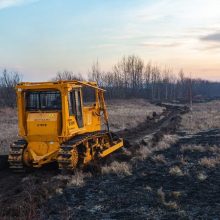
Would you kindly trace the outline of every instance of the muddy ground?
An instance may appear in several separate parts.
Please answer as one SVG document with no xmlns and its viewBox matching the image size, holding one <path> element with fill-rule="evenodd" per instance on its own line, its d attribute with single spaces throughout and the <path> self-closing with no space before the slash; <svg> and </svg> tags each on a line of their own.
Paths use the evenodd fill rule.
<svg viewBox="0 0 220 220">
<path fill-rule="evenodd" d="M 77 171 L 73 177 L 60 174 L 55 168 L 55 164 L 29 174 L 13 174 L 7 169 L 0 170 L 0 219 L 219 219 L 220 213 L 220 168 L 219 164 L 220 152 L 220 129 L 211 129 L 190 135 L 179 128 L 182 115 L 188 111 L 184 107 L 178 107 L 166 106 L 166 111 L 148 118 L 145 122 L 140 124 L 135 128 L 126 129 L 117 133 L 127 139 L 126 147 L 100 162 L 101 167 L 105 167 L 105 172 L 101 172 L 97 169 L 88 169 L 83 172 Z M 112 165 L 120 167 L 115 171 L 111 172 Z"/>
</svg>

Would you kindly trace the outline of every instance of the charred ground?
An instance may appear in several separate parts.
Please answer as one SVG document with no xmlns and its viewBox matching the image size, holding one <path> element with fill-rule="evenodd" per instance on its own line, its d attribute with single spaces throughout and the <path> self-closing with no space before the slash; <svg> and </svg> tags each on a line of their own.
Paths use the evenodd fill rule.
<svg viewBox="0 0 220 220">
<path fill-rule="evenodd" d="M 31 219 L 154 219 L 193 219 L 198 218 L 209 219 L 218 219 L 220 215 L 220 200 L 218 196 L 220 181 L 220 169 L 219 165 L 220 157 L 220 145 L 219 128 L 205 130 L 195 133 L 188 130 L 183 124 L 183 117 L 191 117 L 188 109 L 182 106 L 162 105 L 157 113 L 147 115 L 145 121 L 138 122 L 136 126 L 116 132 L 127 140 L 125 148 L 119 151 L 102 161 L 100 165 L 100 170 L 90 168 L 84 171 L 76 171 L 74 175 L 62 175 L 52 166 L 27 174 L 14 175 L 7 169 L 0 171 L 0 204 L 1 210 L 0 215 L 1 219 L 12 219 L 16 218 Z"/>
</svg>

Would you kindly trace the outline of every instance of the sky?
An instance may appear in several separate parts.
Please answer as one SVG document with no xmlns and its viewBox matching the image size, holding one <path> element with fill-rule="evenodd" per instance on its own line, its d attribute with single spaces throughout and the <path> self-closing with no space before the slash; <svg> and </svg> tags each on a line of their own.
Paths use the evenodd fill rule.
<svg viewBox="0 0 220 220">
<path fill-rule="evenodd" d="M 220 0 L 79 0 L 0 0 L 0 70 L 6 69 L 22 73 L 24 81 L 42 81 L 51 79 L 59 71 L 69 70 L 84 75 L 91 69 L 92 64 L 98 60 L 102 70 L 107 71 L 125 55 L 130 55 L 134 54 L 141 57 L 144 61 L 171 68 L 177 73 L 182 68 L 187 75 L 212 80 L 220 80 Z"/>
</svg>

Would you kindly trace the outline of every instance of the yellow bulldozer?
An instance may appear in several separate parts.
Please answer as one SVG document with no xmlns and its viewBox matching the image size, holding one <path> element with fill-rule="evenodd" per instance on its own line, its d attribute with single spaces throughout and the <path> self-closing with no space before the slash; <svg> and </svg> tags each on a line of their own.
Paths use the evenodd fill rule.
<svg viewBox="0 0 220 220">
<path fill-rule="evenodd" d="M 84 82 L 74 80 L 74 81 L 45 82 L 33 83 L 21 83 L 16 86 L 18 115 L 18 132 L 21 139 L 11 144 L 8 160 L 10 168 L 17 172 L 25 171 L 27 167 L 34 168 L 39 168 L 46 164 L 56 161 L 60 170 L 64 170 L 71 171 L 77 168 L 104 157 L 110 154 L 123 146 L 123 139 L 118 137 L 109 130 L 108 115 L 104 98 L 104 90 L 98 87 L 95 82 Z M 102 129 L 103 122 L 106 126 L 106 129 Z"/>
</svg>

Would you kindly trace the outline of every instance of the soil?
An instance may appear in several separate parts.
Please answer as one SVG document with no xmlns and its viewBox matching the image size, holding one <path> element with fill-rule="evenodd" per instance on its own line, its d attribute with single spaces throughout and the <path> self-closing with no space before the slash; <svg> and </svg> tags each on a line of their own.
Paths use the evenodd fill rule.
<svg viewBox="0 0 220 220">
<path fill-rule="evenodd" d="M 100 162 L 104 165 L 116 161 L 129 163 L 132 167 L 132 174 L 127 176 L 119 176 L 115 174 L 107 174 L 105 175 L 97 173 L 86 178 L 84 185 L 78 186 L 68 186 L 65 178 L 61 179 L 57 178 L 58 172 L 53 165 L 47 167 L 29 174 L 13 174 L 7 169 L 0 170 L 0 219 L 94 219 L 219 219 L 220 213 L 220 198 L 218 195 L 220 191 L 220 166 L 209 168 L 202 166 L 199 162 L 204 156 L 209 157 L 215 157 L 217 153 L 208 149 L 214 145 L 220 148 L 220 130 L 209 130 L 209 131 L 190 136 L 178 131 L 182 113 L 183 114 L 189 110 L 181 106 L 164 105 L 167 109 L 160 115 L 155 115 L 144 123 L 133 129 L 120 131 L 117 134 L 127 139 L 125 149 L 132 151 L 142 145 L 147 144 L 145 137 L 151 135 L 151 140 L 155 147 L 162 138 L 164 134 L 178 134 L 180 137 L 178 141 L 168 148 L 159 151 L 155 151 L 153 155 L 143 160 L 133 160 L 133 155 L 128 156 L 124 154 L 122 149 Z M 181 151 L 181 146 L 194 143 L 202 145 L 207 151 L 198 152 L 188 151 Z M 179 168 L 176 173 L 169 172 L 174 166 Z M 154 157 L 163 155 L 164 160 L 155 160 Z"/>
</svg>

